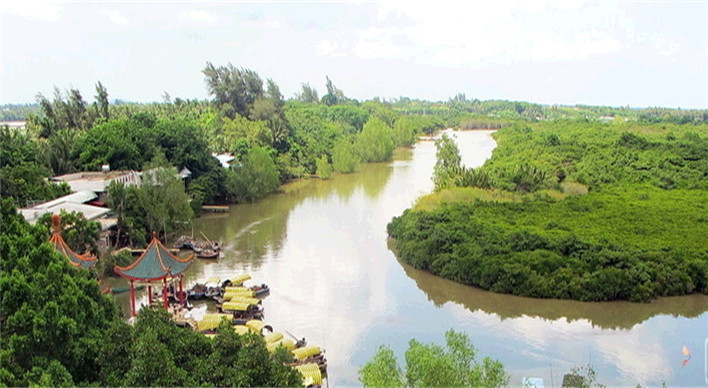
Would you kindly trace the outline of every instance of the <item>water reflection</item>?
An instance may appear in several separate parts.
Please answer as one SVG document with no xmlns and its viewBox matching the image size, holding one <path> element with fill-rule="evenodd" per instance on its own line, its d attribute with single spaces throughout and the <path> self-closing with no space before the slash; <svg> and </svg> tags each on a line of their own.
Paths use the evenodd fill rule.
<svg viewBox="0 0 708 388">
<path fill-rule="evenodd" d="M 670 315 L 674 317 L 696 318 L 708 310 L 708 296 L 696 294 L 680 297 L 670 297 L 658 299 L 648 303 L 612 302 L 581 302 L 568 300 L 536 299 L 489 292 L 478 288 L 462 285 L 433 275 L 427 272 L 418 270 L 404 263 L 400 263 L 408 275 L 437 307 L 449 302 L 459 303 L 471 312 L 480 311 L 498 316 L 500 320 L 524 317 L 538 317 L 550 321 L 563 320 L 569 323 L 579 320 L 586 320 L 594 327 L 605 329 L 621 329 L 628 330 L 656 315 Z M 393 242 L 389 241 L 390 249 Z"/>
</svg>

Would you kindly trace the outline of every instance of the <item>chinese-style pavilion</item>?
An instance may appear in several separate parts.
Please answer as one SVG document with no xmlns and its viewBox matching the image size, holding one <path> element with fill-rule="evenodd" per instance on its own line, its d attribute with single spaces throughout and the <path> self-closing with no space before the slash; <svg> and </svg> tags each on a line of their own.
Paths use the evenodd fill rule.
<svg viewBox="0 0 708 388">
<path fill-rule="evenodd" d="M 53 229 L 53 233 L 49 241 L 55 248 L 58 251 L 63 255 L 68 258 L 69 262 L 72 266 L 87 269 L 93 268 L 97 262 L 97 257 L 88 253 L 89 252 L 80 255 L 73 251 L 65 242 L 60 233 L 61 229 L 60 222 L 60 216 L 53 213 L 52 217 Z"/>
<path fill-rule="evenodd" d="M 162 292 L 164 308 L 168 309 L 167 286 L 167 279 L 179 278 L 179 299 L 181 304 L 184 304 L 183 275 L 186 270 L 191 264 L 195 256 L 193 254 L 186 258 L 181 258 L 172 254 L 160 241 L 154 232 L 153 237 L 150 243 L 138 259 L 127 267 L 114 266 L 114 271 L 122 277 L 130 280 L 131 306 L 132 317 L 136 315 L 135 306 L 135 294 L 134 281 L 148 282 L 148 292 L 150 305 L 152 302 L 152 288 L 149 283 L 161 280 L 163 288 Z"/>
</svg>

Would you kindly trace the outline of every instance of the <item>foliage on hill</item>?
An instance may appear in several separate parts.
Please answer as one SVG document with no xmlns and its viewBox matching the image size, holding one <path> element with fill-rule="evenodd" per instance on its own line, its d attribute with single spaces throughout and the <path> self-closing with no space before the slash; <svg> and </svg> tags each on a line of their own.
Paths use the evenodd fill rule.
<svg viewBox="0 0 708 388">
<path fill-rule="evenodd" d="M 708 293 L 708 252 L 702 238 L 708 228 L 708 140 L 705 126 L 664 124 L 656 125 L 586 123 L 574 121 L 511 126 L 495 133 L 499 145 L 491 158 L 482 168 L 468 169 L 460 165 L 456 147 L 449 138 L 438 141 L 438 163 L 435 170 L 436 193 L 420 199 L 417 207 L 392 220 L 388 227 L 389 235 L 395 238 L 399 256 L 407 263 L 446 278 L 498 292 L 535 297 L 587 300 L 618 300 L 647 301 L 658 296 L 686 294 L 696 292 Z M 471 171 L 473 175 L 484 172 L 489 190 L 454 187 L 459 186 L 486 186 L 466 177 Z"/>
</svg>

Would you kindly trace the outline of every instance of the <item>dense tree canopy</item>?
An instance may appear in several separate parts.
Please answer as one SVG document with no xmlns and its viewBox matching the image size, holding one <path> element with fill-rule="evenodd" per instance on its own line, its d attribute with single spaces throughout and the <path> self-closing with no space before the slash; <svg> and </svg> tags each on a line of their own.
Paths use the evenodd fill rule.
<svg viewBox="0 0 708 388">
<path fill-rule="evenodd" d="M 68 193 L 70 188 L 65 184 L 60 185 L 49 182 L 43 179 L 51 175 L 51 171 L 46 165 L 39 145 L 28 135 L 3 125 L 0 129 L 0 192 L 3 198 L 12 197 L 19 206 L 24 206 L 32 201 L 49 200 Z"/>
<path fill-rule="evenodd" d="M 356 142 L 357 146 L 357 150 L 361 159 L 366 162 L 378 162 L 390 160 L 393 150 L 395 147 L 390 127 L 377 117 L 370 117 L 364 126 L 362 132 L 358 134 Z"/>
<path fill-rule="evenodd" d="M 496 387 L 505 386 L 508 382 L 509 377 L 504 371 L 502 364 L 487 357 L 477 362 L 477 352 L 467 335 L 451 330 L 445 333 L 446 341 L 446 348 L 433 344 L 423 344 L 414 339 L 409 342 L 409 347 L 405 354 L 405 373 L 399 366 L 393 352 L 387 346 L 382 346 L 371 360 L 359 370 L 359 379 L 365 387 Z"/>
</svg>

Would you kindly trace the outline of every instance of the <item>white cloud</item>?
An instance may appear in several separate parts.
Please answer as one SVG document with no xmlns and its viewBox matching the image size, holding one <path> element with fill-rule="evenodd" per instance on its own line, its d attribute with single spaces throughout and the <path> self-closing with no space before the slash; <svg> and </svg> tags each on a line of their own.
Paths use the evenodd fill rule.
<svg viewBox="0 0 708 388">
<path fill-rule="evenodd" d="M 402 57 L 428 64 L 446 66 L 477 66 L 489 63 L 510 63 L 528 61 L 544 62 L 586 60 L 591 57 L 617 52 L 623 49 L 622 38 L 632 34 L 628 29 L 633 25 L 612 5 L 587 4 L 579 1 L 564 1 L 520 2 L 516 1 L 457 3 L 453 2 L 411 3 L 398 0 L 389 0 L 379 4 L 378 14 L 379 26 L 358 31 L 358 42 L 353 46 L 355 55 L 366 58 L 381 58 Z M 391 39 L 394 35 L 403 36 L 418 48 L 409 50 L 393 44 Z M 389 25 L 398 18 L 408 21 L 407 25 L 400 27 Z"/>
<path fill-rule="evenodd" d="M 357 30 L 357 34 L 359 39 L 353 50 L 355 55 L 361 58 L 367 59 L 396 57 L 402 50 L 392 42 L 392 34 L 396 32 L 395 30 L 378 28 L 368 28 L 361 30 Z"/>
<path fill-rule="evenodd" d="M 328 40 L 322 40 L 317 43 L 315 49 L 315 53 L 319 56 L 338 57 L 342 57 L 347 55 L 340 49 L 339 43 Z"/>
<path fill-rule="evenodd" d="M 26 19 L 44 21 L 56 21 L 60 19 L 63 7 L 55 2 L 39 1 L 3 1 L 0 5 L 0 9 L 3 14 L 14 15 Z"/>
<path fill-rule="evenodd" d="M 114 10 L 112 11 L 105 11 L 101 13 L 106 16 L 107 16 L 110 21 L 114 24 L 119 25 L 124 25 L 128 24 L 129 20 L 119 12 Z"/>
<path fill-rule="evenodd" d="M 188 11 L 181 14 L 180 18 L 185 20 L 189 20 L 202 23 L 213 23 L 217 20 L 217 16 L 211 13 L 205 11 L 195 10 L 191 10 L 193 11 Z"/>
</svg>

